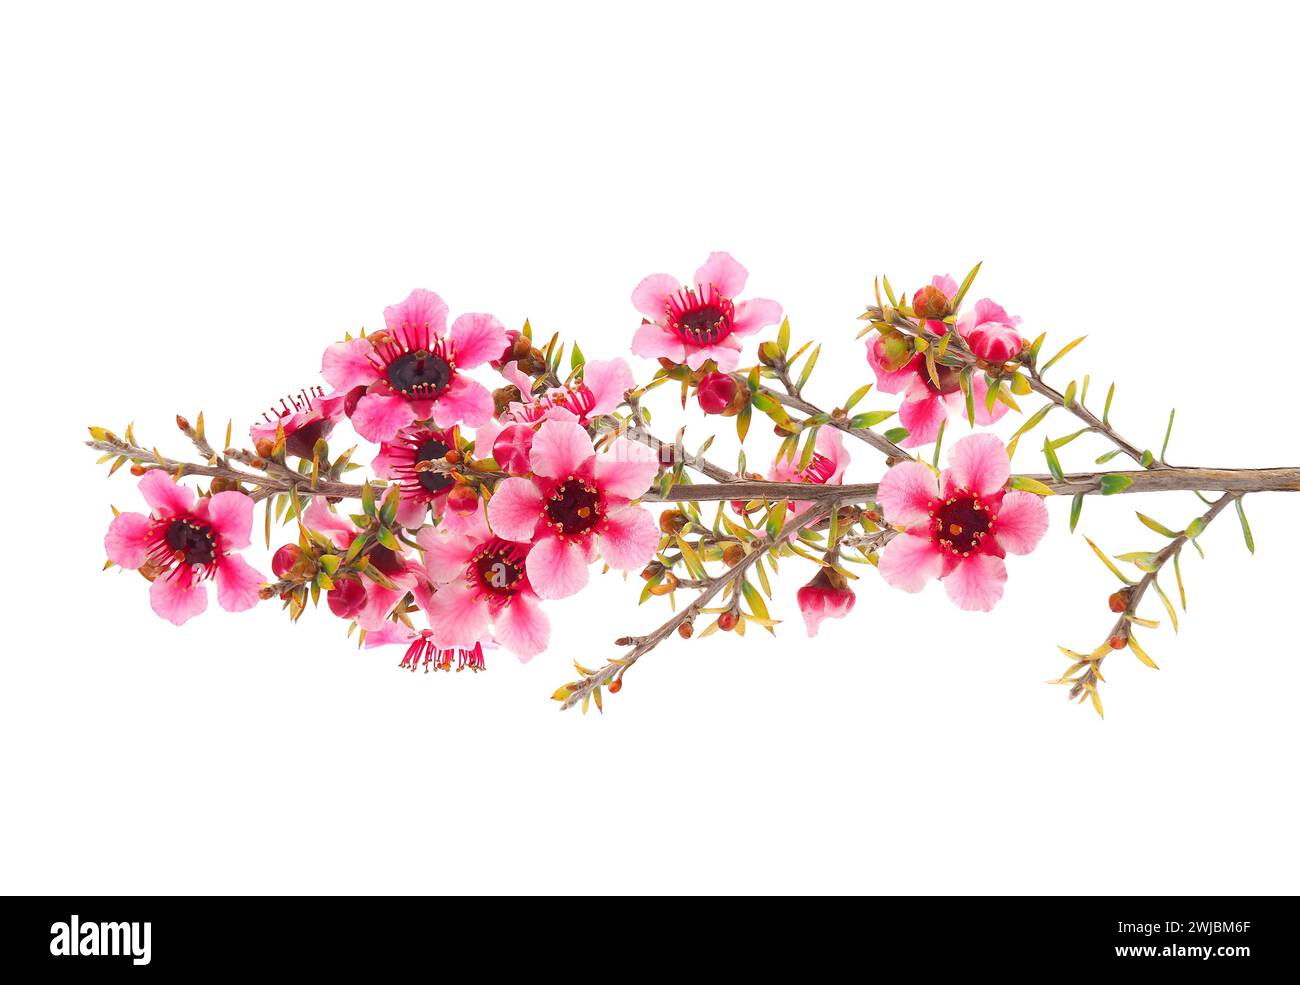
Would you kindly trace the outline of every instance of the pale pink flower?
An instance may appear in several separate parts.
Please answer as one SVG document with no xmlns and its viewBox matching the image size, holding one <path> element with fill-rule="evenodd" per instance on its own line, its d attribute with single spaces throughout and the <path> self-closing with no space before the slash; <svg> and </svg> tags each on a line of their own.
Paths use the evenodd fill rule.
<svg viewBox="0 0 1300 985">
<path fill-rule="evenodd" d="M 454 668 L 458 671 L 468 669 L 475 672 L 485 669 L 484 648 L 491 648 L 495 645 L 489 641 L 476 642 L 472 647 L 458 648 L 443 648 L 434 643 L 432 630 L 426 629 L 418 631 L 395 621 L 389 621 L 380 629 L 366 634 L 364 645 L 366 649 L 395 644 L 406 645 L 406 650 L 398 667 L 414 672 L 422 665 L 426 674 L 430 669 L 448 671 Z"/>
<path fill-rule="evenodd" d="M 1006 578 L 1005 553 L 1030 554 L 1048 528 L 1048 511 L 1039 496 L 1021 491 L 1006 491 L 1011 466 L 1003 443 L 994 435 L 983 433 L 964 437 L 950 448 L 949 467 L 937 479 L 930 467 L 918 462 L 905 462 L 890 468 L 880 484 L 877 499 L 889 523 L 906 530 L 887 544 L 879 557 L 879 572 L 890 585 L 908 592 L 919 592 L 930 579 L 941 578 L 950 598 L 962 609 L 988 611 L 1001 599 Z"/>
<path fill-rule="evenodd" d="M 647 358 L 662 358 L 698 370 L 707 360 L 713 360 L 721 371 L 729 372 L 737 368 L 743 338 L 780 321 L 783 309 L 777 302 L 765 299 L 735 300 L 743 289 L 748 275 L 746 269 L 725 252 L 713 252 L 696 273 L 692 285 L 684 286 L 669 274 L 653 274 L 643 279 L 632 294 L 632 303 L 648 320 L 634 333 L 632 352 Z"/>
<path fill-rule="evenodd" d="M 201 582 L 216 577 L 218 603 L 228 611 L 243 611 L 257 604 L 263 579 L 237 552 L 250 544 L 254 502 L 242 492 L 228 491 L 196 499 L 194 491 L 181 485 L 161 470 L 147 471 L 138 488 L 154 512 L 148 515 L 131 512 L 121 513 L 112 520 L 104 542 L 108 558 L 124 569 L 140 569 L 151 579 L 150 598 L 154 612 L 178 626 L 206 609 L 208 592 Z"/>
<path fill-rule="evenodd" d="M 501 537 L 522 543 L 536 542 L 527 559 L 527 573 L 534 589 L 542 598 L 561 598 L 574 594 L 588 583 L 588 565 L 599 556 L 613 568 L 628 570 L 641 567 L 650 560 L 658 546 L 658 525 L 647 509 L 631 503 L 648 489 L 659 469 L 654 450 L 624 437 L 616 438 L 608 451 L 597 455 L 587 432 L 575 421 L 545 421 L 538 429 L 529 453 L 532 478 L 507 478 L 498 485 L 488 505 L 488 518 L 493 530 Z"/>
<path fill-rule="evenodd" d="M 881 392 L 902 395 L 903 401 L 898 414 L 899 421 L 909 432 L 901 447 L 911 448 L 929 444 L 936 440 L 942 423 L 952 415 L 961 420 L 966 414 L 966 404 L 960 381 L 960 370 L 936 364 L 937 385 L 930 376 L 923 354 L 913 355 L 906 364 L 891 370 L 886 362 L 884 341 L 873 331 L 866 338 L 867 359 L 877 378 L 877 387 Z M 959 334 L 970 342 L 968 334 L 973 334 L 980 347 L 997 353 L 1007 346 L 1005 331 L 1020 320 L 1008 317 L 1001 307 L 986 299 L 976 305 L 975 311 L 959 318 L 957 324 Z M 999 420 L 1009 409 L 1006 404 L 996 401 L 991 412 L 987 404 L 988 387 L 982 373 L 974 373 L 971 382 L 976 425 L 987 425 Z M 960 286 L 949 276 L 935 276 L 930 285 L 951 301 Z M 938 335 L 946 335 L 948 327 L 943 321 L 931 319 L 926 325 Z M 1002 324 L 991 320 L 995 317 L 1007 320 Z M 973 351 L 983 355 L 972 342 Z"/>
<path fill-rule="evenodd" d="M 843 483 L 843 475 L 852 457 L 845 446 L 842 433 L 836 428 L 825 426 L 818 430 L 814 445 L 814 453 L 808 464 L 804 468 L 799 468 L 799 455 L 777 457 L 767 472 L 767 478 L 773 481 L 805 483 L 815 485 L 839 485 Z M 812 505 L 810 501 L 791 500 L 791 508 L 797 516 Z M 733 503 L 733 508 L 740 513 L 747 512 L 743 503 Z"/>
<path fill-rule="evenodd" d="M 494 409 L 491 394 L 481 384 L 464 375 L 463 371 L 490 361 L 501 354 L 506 340 L 504 326 L 490 314 L 463 314 L 446 330 L 447 305 L 435 293 L 417 288 L 400 304 L 384 308 L 387 331 L 331 345 L 323 356 L 322 375 L 335 389 L 346 393 L 357 387 L 366 387 L 350 417 L 357 432 L 370 441 L 391 441 L 404 426 L 429 419 L 444 430 L 462 422 L 474 427 L 488 421 Z"/>
<path fill-rule="evenodd" d="M 316 442 L 329 437 L 335 425 L 344 416 L 346 393 L 338 392 L 326 395 L 322 388 L 315 386 L 281 399 L 279 407 L 263 414 L 264 422 L 252 425 L 250 435 L 254 445 L 261 440 L 275 441 L 279 427 L 284 430 L 287 454 L 307 459 L 312 459 Z"/>
<path fill-rule="evenodd" d="M 327 603 L 336 616 L 352 620 L 369 632 L 382 628 L 398 602 L 410 591 L 419 599 L 428 591 L 421 578 L 418 564 L 404 555 L 376 542 L 363 549 L 361 556 L 394 587 L 388 587 L 362 574 L 340 574 L 334 578 L 335 587 L 327 592 Z M 302 521 L 305 526 L 329 539 L 340 552 L 346 552 L 360 532 L 351 520 L 331 511 L 325 499 L 316 496 L 303 514 Z"/>
<path fill-rule="evenodd" d="M 543 651 L 549 642 L 550 625 L 530 582 L 526 561 L 534 548 L 529 544 L 507 541 L 489 531 L 480 508 L 473 513 L 462 531 L 454 532 L 442 528 L 424 527 L 416 537 L 424 554 L 427 576 L 438 588 L 420 603 L 431 625 L 429 640 L 440 649 L 472 650 L 490 635 L 524 662 Z"/>
<path fill-rule="evenodd" d="M 808 636 L 813 638 L 817 635 L 821 621 L 827 618 L 843 618 L 854 608 L 855 596 L 842 575 L 823 566 L 810 582 L 799 589 L 796 600 L 804 619 Z"/>
</svg>

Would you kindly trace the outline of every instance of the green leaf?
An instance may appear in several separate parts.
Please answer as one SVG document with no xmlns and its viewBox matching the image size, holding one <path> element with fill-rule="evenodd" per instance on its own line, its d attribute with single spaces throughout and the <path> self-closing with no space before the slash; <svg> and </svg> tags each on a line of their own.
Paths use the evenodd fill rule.
<svg viewBox="0 0 1300 985">
<path fill-rule="evenodd" d="M 1045 374 L 1048 369 L 1086 339 L 1086 336 L 1082 336 L 1069 343 L 1047 362 L 1039 371 L 1040 375 Z"/>
<path fill-rule="evenodd" d="M 1240 521 L 1244 539 L 1249 551 L 1253 554 L 1255 550 L 1254 540 L 1251 531 L 1244 509 L 1241 498 L 1237 498 L 1234 502 Z"/>
<path fill-rule="evenodd" d="M 1113 382 L 1109 388 L 1103 411 L 1102 420 L 1103 424 L 1108 426 L 1108 416 L 1115 393 L 1115 385 Z"/>
<path fill-rule="evenodd" d="M 1072 380 L 1067 387 L 1063 396 L 1064 403 L 1068 408 L 1074 404 L 1077 391 L 1077 386 L 1076 382 Z"/>
<path fill-rule="evenodd" d="M 1160 454 L 1160 461 L 1164 461 L 1171 434 L 1175 416 L 1176 409 L 1171 409 L 1165 435 Z"/>
<path fill-rule="evenodd" d="M 843 408 L 846 412 L 852 409 L 872 388 L 873 384 L 867 383 L 852 393 L 845 403 Z"/>
<path fill-rule="evenodd" d="M 365 515 L 372 518 L 377 515 L 375 490 L 370 482 L 366 482 L 362 491 L 362 499 L 363 511 Z"/>
<path fill-rule="evenodd" d="M 1156 552 L 1129 552 L 1114 556 L 1119 560 L 1136 565 L 1140 570 L 1150 573 L 1158 570 L 1158 561 Z"/>
<path fill-rule="evenodd" d="M 879 410 L 862 413 L 854 416 L 849 422 L 850 426 L 856 429 L 869 428 L 886 420 L 895 415 L 897 411 L 889 410 Z"/>
<path fill-rule="evenodd" d="M 769 511 L 765 529 L 769 537 L 775 540 L 778 536 L 784 524 L 788 503 L 784 500 Z"/>
<path fill-rule="evenodd" d="M 1096 464 L 1104 464 L 1112 460 L 1120 454 L 1122 453 L 1122 449 L 1114 449 L 1101 455 L 1095 460 Z"/>
<path fill-rule="evenodd" d="M 1101 477 L 1101 491 L 1102 495 L 1112 495 L 1121 493 L 1131 485 L 1133 481 L 1131 477 L 1119 474 L 1108 474 Z"/>
<path fill-rule="evenodd" d="M 1181 535 L 1174 531 L 1150 517 L 1138 511 L 1136 515 L 1143 524 L 1154 531 L 1172 539 Z"/>
<path fill-rule="evenodd" d="M 788 317 L 782 319 L 782 321 L 778 331 L 777 344 L 783 354 L 788 353 L 790 341 L 790 327 Z"/>
<path fill-rule="evenodd" d="M 570 367 L 572 372 L 577 370 L 585 365 L 585 357 L 575 341 L 570 359 Z"/>
<path fill-rule="evenodd" d="M 907 428 L 901 426 L 885 430 L 884 437 L 891 442 L 896 444 L 906 438 L 910 433 Z"/>
<path fill-rule="evenodd" d="M 982 260 L 973 267 L 963 280 L 957 292 L 952 301 L 951 306 L 954 311 L 958 308 L 972 284 L 982 265 Z"/>
<path fill-rule="evenodd" d="M 1072 499 L 1069 524 L 1070 532 L 1074 532 L 1081 514 L 1084 502 L 1084 498 L 1083 494 L 1075 494 Z"/>
<path fill-rule="evenodd" d="M 1011 488 L 1043 496 L 1055 495 L 1054 491 L 1043 483 L 1028 476 L 1012 476 L 1009 482 Z"/>
<path fill-rule="evenodd" d="M 1058 480 L 1064 480 L 1064 473 L 1058 458 L 1050 440 L 1045 440 L 1043 447 L 1043 451 L 1050 473 Z"/>
<path fill-rule="evenodd" d="M 1095 543 L 1085 536 L 1084 538 L 1086 542 L 1096 555 L 1117 578 L 1126 584 L 1132 584 L 1131 580 L 1124 575 L 1114 564 L 1100 549 Z"/>
<path fill-rule="evenodd" d="M 810 377 L 820 355 L 821 348 L 820 343 L 806 361 L 795 385 L 796 391 L 801 391 Z"/>
<path fill-rule="evenodd" d="M 743 443 L 747 435 L 752 416 L 752 406 L 747 402 L 736 417 L 736 426 L 739 441 Z"/>
<path fill-rule="evenodd" d="M 1203 532 L 1207 524 L 1203 517 L 1198 517 L 1190 522 L 1185 531 L 1186 536 L 1190 539 L 1196 538 Z"/>
</svg>

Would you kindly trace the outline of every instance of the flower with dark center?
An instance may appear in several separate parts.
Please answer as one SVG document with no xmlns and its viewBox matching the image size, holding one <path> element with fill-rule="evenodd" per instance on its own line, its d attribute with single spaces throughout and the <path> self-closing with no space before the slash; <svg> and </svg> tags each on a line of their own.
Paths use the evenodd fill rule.
<svg viewBox="0 0 1300 985">
<path fill-rule="evenodd" d="M 403 526 L 414 528 L 422 522 L 430 506 L 434 508 L 435 514 L 441 516 L 445 507 L 446 495 L 455 483 L 453 477 L 445 472 L 418 467 L 424 463 L 443 463 L 448 453 L 456 447 L 455 430 L 446 431 L 423 425 L 414 425 L 400 430 L 392 441 L 382 443 L 380 451 L 372 464 L 377 476 L 395 481 L 399 485 L 401 497 L 397 519 Z"/>
<path fill-rule="evenodd" d="M 279 427 L 283 429 L 286 441 L 286 453 L 305 459 L 312 458 L 317 441 L 328 438 L 344 411 L 346 394 L 340 393 L 326 394 L 322 388 L 314 386 L 297 394 L 283 397 L 278 406 L 263 414 L 264 421 L 250 427 L 250 435 L 255 447 L 259 441 L 275 441 Z"/>
<path fill-rule="evenodd" d="M 961 369 L 935 363 L 935 378 L 931 378 L 923 353 L 906 356 L 911 350 L 904 347 L 901 360 L 897 351 L 900 340 L 896 332 L 888 339 L 875 330 L 866 337 L 867 358 L 877 378 L 878 391 L 903 395 L 898 420 L 909 433 L 900 443 L 903 448 L 914 448 L 935 442 L 942 424 L 951 417 L 966 417 L 967 411 L 966 397 L 961 387 Z M 974 311 L 956 319 L 957 333 L 976 354 L 991 361 L 1003 361 L 1019 353 L 1019 335 L 1010 327 L 1020 321 L 986 298 L 976 303 Z M 990 411 L 987 400 L 988 385 L 983 372 L 976 372 L 971 379 L 972 401 L 976 425 L 989 425 L 1008 411 L 1006 403 L 996 399 Z M 959 288 L 954 278 L 938 275 L 916 296 L 924 299 L 923 307 L 931 314 L 949 307 Z M 940 319 L 925 320 L 924 326 L 937 336 L 945 336 L 951 327 Z"/>
<path fill-rule="evenodd" d="M 881 481 L 877 498 L 889 523 L 906 531 L 892 538 L 879 554 L 879 571 L 889 585 L 911 592 L 919 592 L 932 577 L 941 579 L 951 600 L 964 609 L 989 611 L 1001 597 L 1007 575 L 1005 554 L 1027 554 L 1035 548 L 1049 524 L 1046 509 L 1039 496 L 1006 488 L 1010 475 L 1010 462 L 1001 441 L 991 434 L 974 434 L 955 442 L 949 454 L 950 466 L 938 479 L 927 465 L 912 460 L 893 466 Z"/>
<path fill-rule="evenodd" d="M 528 451 L 529 477 L 510 477 L 499 483 L 487 507 L 492 526 L 498 535 L 520 543 L 536 542 L 527 560 L 527 575 L 534 590 L 543 598 L 564 598 L 583 588 L 589 577 L 588 566 L 599 556 L 613 568 L 640 570 L 658 548 L 659 532 L 654 516 L 633 501 L 646 492 L 658 472 L 659 460 L 653 449 L 624 437 L 615 438 L 608 451 L 597 457 L 590 435 L 576 421 L 548 420 L 540 425 Z"/>
<path fill-rule="evenodd" d="M 152 514 L 122 513 L 115 517 L 104 540 L 109 559 L 125 569 L 140 570 L 152 583 L 149 595 L 155 612 L 178 626 L 207 608 L 207 592 L 201 583 L 214 578 L 217 583 L 218 602 L 229 611 L 241 611 L 258 603 L 262 577 L 236 552 L 250 544 L 253 501 L 241 491 L 226 491 L 196 499 L 194 491 L 179 484 L 162 470 L 150 470 L 141 479 L 140 490 L 153 510 Z"/>
<path fill-rule="evenodd" d="M 416 597 L 429 619 L 431 643 L 441 649 L 473 651 L 481 642 L 492 637 L 524 662 L 545 649 L 551 629 L 530 582 L 527 561 L 532 545 L 506 540 L 489 530 L 480 509 L 464 518 L 464 526 L 455 532 L 444 526 L 425 526 L 418 535 L 428 578 L 437 588 L 431 593 Z"/>
<path fill-rule="evenodd" d="M 693 282 L 685 286 L 668 274 L 654 274 L 642 280 L 632 295 L 633 304 L 647 319 L 636 333 L 632 345 L 633 352 L 646 358 L 665 359 L 697 370 L 712 359 L 722 372 L 731 372 L 738 364 L 743 338 L 781 320 L 781 305 L 766 299 L 736 300 L 746 283 L 747 271 L 727 253 L 714 252 L 696 272 Z"/>
<path fill-rule="evenodd" d="M 374 335 L 337 343 L 326 349 L 321 373 L 339 393 L 349 394 L 364 386 L 365 392 L 356 401 L 350 417 L 357 432 L 370 441 L 391 442 L 400 430 L 415 422 L 431 419 L 438 428 L 447 429 L 459 423 L 480 426 L 492 416 L 494 405 L 490 392 L 462 372 L 500 356 L 506 341 L 504 326 L 488 314 L 463 314 L 446 328 L 447 306 L 435 293 L 417 289 L 402 303 L 384 309 L 386 329 Z"/>
</svg>

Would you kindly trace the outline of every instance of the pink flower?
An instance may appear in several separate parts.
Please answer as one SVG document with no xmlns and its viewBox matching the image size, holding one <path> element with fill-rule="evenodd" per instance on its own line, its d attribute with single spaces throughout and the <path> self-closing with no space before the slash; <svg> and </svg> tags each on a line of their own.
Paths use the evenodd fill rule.
<svg viewBox="0 0 1300 985">
<path fill-rule="evenodd" d="M 962 419 L 966 415 L 966 404 L 960 381 L 960 370 L 936 364 L 937 385 L 930 375 L 923 355 L 915 354 L 903 365 L 892 369 L 886 341 L 874 332 L 867 336 L 867 358 L 877 378 L 877 387 L 881 392 L 903 395 L 898 421 L 910 432 L 900 444 L 907 449 L 935 442 L 941 425 L 952 414 Z M 1020 319 L 1010 319 L 999 306 L 985 300 L 978 303 L 973 314 L 969 313 L 958 320 L 958 332 L 971 343 L 973 350 L 982 355 L 980 347 L 990 352 L 1001 352 L 1008 344 L 1004 333 Z M 971 380 L 976 424 L 987 425 L 999 420 L 1008 410 L 1007 404 L 997 401 L 990 412 L 987 406 L 988 386 L 981 373 L 975 373 Z M 950 276 L 935 276 L 930 286 L 950 301 L 959 289 L 957 284 Z M 947 334 L 948 326 L 940 320 L 928 320 L 926 325 L 938 335 Z M 995 317 L 1007 320 L 1005 324 L 995 321 Z M 968 337 L 974 335 L 980 348 Z"/>
<path fill-rule="evenodd" d="M 827 567 L 822 567 L 810 582 L 798 590 L 797 601 L 805 621 L 808 637 L 816 637 L 821 620 L 828 618 L 843 618 L 852 610 L 855 603 L 855 596 L 843 575 Z"/>
<path fill-rule="evenodd" d="M 242 492 L 229 491 L 196 500 L 194 491 L 179 484 L 163 471 L 151 470 L 142 477 L 139 489 L 153 511 L 150 515 L 128 512 L 114 517 L 104 541 L 108 558 L 125 569 L 139 569 L 151 580 L 150 597 L 152 608 L 160 616 L 178 626 L 207 608 L 207 591 L 200 583 L 215 576 L 219 604 L 228 611 L 243 611 L 257 604 L 263 578 L 236 552 L 249 545 L 254 502 Z"/>
<path fill-rule="evenodd" d="M 608 451 L 597 456 L 588 433 L 576 422 L 546 421 L 539 427 L 529 452 L 532 478 L 507 478 L 498 485 L 488 507 L 488 519 L 496 534 L 513 542 L 537 542 L 527 557 L 527 574 L 534 589 L 541 598 L 562 598 L 578 592 L 588 582 L 588 567 L 599 555 L 609 566 L 625 570 L 642 567 L 653 556 L 659 541 L 659 527 L 648 510 L 630 503 L 648 489 L 659 469 L 654 450 L 623 437 L 616 438 Z"/>
<path fill-rule="evenodd" d="M 632 341 L 632 352 L 647 358 L 662 358 L 698 370 L 707 360 L 713 360 L 721 371 L 730 372 L 738 366 L 742 338 L 780 321 L 783 309 L 777 302 L 765 299 L 735 300 L 743 289 L 748 275 L 746 269 L 725 252 L 714 252 L 696 272 L 693 285 L 684 287 L 669 274 L 653 274 L 642 280 L 632 294 L 632 303 L 649 320 L 638 329 Z"/>
<path fill-rule="evenodd" d="M 1021 318 L 1009 316 L 1002 307 L 989 299 L 983 299 L 977 302 L 973 310 L 961 316 L 957 323 L 957 329 L 976 355 L 990 362 L 1005 362 L 1019 355 L 1025 343 L 1015 326 L 1021 322 Z"/>
<path fill-rule="evenodd" d="M 423 522 L 431 505 L 436 516 L 444 515 L 448 491 L 456 484 L 452 476 L 444 472 L 417 470 L 419 463 L 443 461 L 448 452 L 456 448 L 454 432 L 436 429 L 422 424 L 402 428 L 393 440 L 381 443 L 380 451 L 372 463 L 376 476 L 395 481 L 401 490 L 397 521 L 407 528 L 417 527 Z"/>
<path fill-rule="evenodd" d="M 327 603 L 333 613 L 341 618 L 353 620 L 368 632 L 382 628 L 395 606 L 409 591 L 414 593 L 418 601 L 428 590 L 421 582 L 418 566 L 404 555 L 376 542 L 362 550 L 361 556 L 394 587 L 388 587 L 362 574 L 341 572 L 333 579 L 336 586 L 327 593 Z M 341 551 L 346 551 L 360 532 L 351 520 L 332 512 L 324 498 L 316 497 L 303 513 L 302 521 L 305 526 L 329 539 Z"/>
<path fill-rule="evenodd" d="M 325 394 L 322 388 L 315 386 L 280 400 L 280 406 L 263 415 L 265 423 L 255 424 L 249 430 L 254 446 L 261 440 L 275 441 L 278 427 L 282 427 L 286 438 L 286 451 L 290 455 L 311 460 L 317 440 L 328 438 L 338 420 L 343 416 L 346 393 Z"/>
<path fill-rule="evenodd" d="M 818 430 L 814 446 L 814 454 L 806 467 L 800 469 L 797 452 L 795 457 L 781 456 L 774 460 L 767 474 L 769 480 L 782 482 L 797 482 L 818 485 L 839 485 L 843 483 L 843 475 L 852 458 L 844 444 L 842 433 L 836 428 L 825 426 Z M 812 505 L 809 501 L 791 501 L 791 508 L 797 515 Z M 746 512 L 742 505 L 738 512 Z"/>
<path fill-rule="evenodd" d="M 442 528 L 426 527 L 417 535 L 429 579 L 439 587 L 421 602 L 431 626 L 429 641 L 440 649 L 472 650 L 491 634 L 524 663 L 545 649 L 549 640 L 550 624 L 530 583 L 526 562 L 533 548 L 527 543 L 509 542 L 489 531 L 480 510 L 476 510 L 463 531 L 454 533 Z"/>
<path fill-rule="evenodd" d="M 712 372 L 701 378 L 696 388 L 696 394 L 700 409 L 707 414 L 721 414 L 729 408 L 736 395 L 737 386 L 733 377 L 726 373 Z"/>
<path fill-rule="evenodd" d="M 435 293 L 417 288 L 401 304 L 384 308 L 387 331 L 331 345 L 323 356 L 322 375 L 337 391 L 348 392 L 361 385 L 367 388 L 350 417 L 357 432 L 370 441 L 391 441 L 402 427 L 431 418 L 438 427 L 445 429 L 462 422 L 474 427 L 487 421 L 495 409 L 490 392 L 462 372 L 498 357 L 505 346 L 505 331 L 500 322 L 489 314 L 463 314 L 446 330 L 447 305 Z"/>
<path fill-rule="evenodd" d="M 961 609 L 990 611 L 1002 595 L 1006 578 L 1005 553 L 1028 554 L 1035 548 L 1049 525 L 1046 507 L 1038 496 L 1020 491 L 1004 491 L 1010 475 L 1010 463 L 1002 442 L 992 434 L 976 434 L 962 438 L 951 447 L 948 468 L 937 479 L 925 464 L 909 461 L 892 467 L 883 478 L 877 498 L 889 522 L 907 531 L 891 540 L 880 554 L 879 572 L 892 587 L 918 593 L 931 578 L 941 578 L 950 597 Z"/>
<path fill-rule="evenodd" d="M 457 671 L 468 669 L 475 672 L 485 669 L 484 646 L 491 647 L 492 643 L 475 643 L 471 648 L 456 648 L 444 649 L 434 643 L 432 631 L 428 629 L 417 631 L 397 622 L 389 621 L 379 630 L 367 633 L 364 644 L 366 649 L 384 645 L 401 644 L 408 647 L 398 667 L 415 672 L 422 663 L 426 674 L 431 670 L 451 671 L 453 662 Z"/>
</svg>

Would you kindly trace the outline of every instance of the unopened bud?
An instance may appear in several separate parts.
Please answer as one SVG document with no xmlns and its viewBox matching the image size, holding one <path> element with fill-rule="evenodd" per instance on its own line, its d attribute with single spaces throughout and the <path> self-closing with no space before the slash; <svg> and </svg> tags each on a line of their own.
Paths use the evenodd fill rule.
<svg viewBox="0 0 1300 985">
<path fill-rule="evenodd" d="M 610 693 L 617 693 L 621 690 L 622 686 L 621 677 L 608 682 L 607 688 Z"/>
<path fill-rule="evenodd" d="M 234 480 L 223 477 L 216 477 L 211 480 L 210 489 L 211 493 L 215 495 L 220 492 L 233 491 L 237 490 L 239 484 Z"/>
<path fill-rule="evenodd" d="M 190 424 L 186 418 L 178 414 L 175 419 L 178 428 L 184 432 L 189 432 L 191 428 Z"/>
<path fill-rule="evenodd" d="M 924 319 L 936 319 L 940 320 L 951 314 L 951 306 L 948 298 L 941 289 L 928 284 L 916 292 L 913 298 L 912 307 L 918 317 Z"/>
<path fill-rule="evenodd" d="M 140 464 L 133 464 L 129 470 L 132 475 L 137 477 L 145 475 L 146 470 Z"/>
<path fill-rule="evenodd" d="M 1109 596 L 1108 603 L 1109 607 L 1112 612 L 1119 613 L 1125 612 L 1128 608 L 1131 597 L 1131 593 L 1130 589 L 1126 588 L 1117 591 Z"/>
<path fill-rule="evenodd" d="M 255 448 L 259 456 L 265 458 L 269 458 L 273 454 L 274 446 L 274 442 L 268 438 L 259 438 L 255 444 Z"/>
<path fill-rule="evenodd" d="M 723 550 L 723 560 L 729 567 L 733 567 L 739 563 L 746 555 L 744 548 L 738 543 L 733 542 L 727 544 Z"/>
<path fill-rule="evenodd" d="M 463 516 L 468 516 L 476 510 L 478 503 L 478 494 L 468 483 L 456 483 L 449 491 L 447 499 L 447 507 L 457 514 Z"/>
<path fill-rule="evenodd" d="M 1128 640 L 1126 635 L 1122 633 L 1116 633 L 1109 638 L 1108 643 L 1113 650 L 1117 650 L 1125 648 L 1128 644 Z"/>
<path fill-rule="evenodd" d="M 513 384 L 494 390 L 492 394 L 496 416 L 500 416 L 506 412 L 511 404 L 521 400 L 520 390 Z"/>
<path fill-rule="evenodd" d="M 684 513 L 676 509 L 662 511 L 659 520 L 659 525 L 662 532 L 668 534 L 675 534 L 684 528 L 688 521 Z"/>
<path fill-rule="evenodd" d="M 678 626 L 678 635 L 684 639 L 690 639 L 693 634 L 693 628 L 691 622 L 684 622 Z"/>
<path fill-rule="evenodd" d="M 728 611 L 719 615 L 717 622 L 720 629 L 729 632 L 735 629 L 740 619 L 734 611 Z"/>
<path fill-rule="evenodd" d="M 278 549 L 271 559 L 271 568 L 277 578 L 286 578 L 303 557 L 303 552 L 297 545 L 287 544 Z"/>
<path fill-rule="evenodd" d="M 784 360 L 783 354 L 778 344 L 771 341 L 767 341 L 760 344 L 758 351 L 759 360 L 762 364 L 770 367 L 774 367 L 782 364 Z"/>
</svg>

